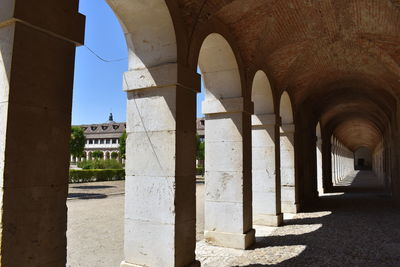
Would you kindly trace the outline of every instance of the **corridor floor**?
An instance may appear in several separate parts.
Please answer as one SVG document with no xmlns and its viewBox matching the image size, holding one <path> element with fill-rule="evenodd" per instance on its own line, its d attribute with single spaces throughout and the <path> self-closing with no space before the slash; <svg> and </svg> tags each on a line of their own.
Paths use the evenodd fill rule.
<svg viewBox="0 0 400 267">
<path fill-rule="evenodd" d="M 246 251 L 214 247 L 206 244 L 203 240 L 198 242 L 196 254 L 203 266 L 217 267 L 234 266 L 377 266 L 400 266 L 400 211 L 391 204 L 390 197 L 384 193 L 372 172 L 361 171 L 349 176 L 338 185 L 337 192 L 345 188 L 346 193 L 336 193 L 323 195 L 310 210 L 285 220 L 285 225 L 279 228 L 255 226 L 257 233 L 257 244 L 252 248 Z M 70 218 L 68 236 L 68 266 L 103 267 L 118 266 L 122 253 L 123 196 L 113 196 L 108 199 L 76 200 L 68 202 Z M 101 210 L 101 216 L 97 217 L 93 210 L 95 206 L 97 211 Z"/>
</svg>

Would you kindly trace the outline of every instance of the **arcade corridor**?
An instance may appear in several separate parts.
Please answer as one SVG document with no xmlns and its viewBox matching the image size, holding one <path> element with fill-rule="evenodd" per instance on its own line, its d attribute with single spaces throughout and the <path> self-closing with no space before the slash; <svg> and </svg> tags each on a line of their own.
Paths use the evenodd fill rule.
<svg viewBox="0 0 400 267">
<path fill-rule="evenodd" d="M 127 42 L 128 64 L 120 89 L 127 95 L 126 124 L 127 133 L 124 196 L 110 197 L 120 209 L 109 209 L 90 199 L 83 203 L 113 218 L 112 213 L 117 212 L 122 233 L 115 254 L 120 262 L 105 266 L 183 267 L 249 265 L 254 264 L 317 265 L 356 265 L 392 265 L 399 262 L 399 216 L 392 203 L 400 204 L 400 0 L 394 0 L 139 0 L 106 0 L 121 24 Z M 24 0 L 0 0 L 0 220 L 1 266 L 65 266 L 73 236 L 66 237 L 68 223 L 67 214 L 68 174 L 70 160 L 71 116 L 76 47 L 85 44 L 85 16 L 78 12 L 79 0 L 40 1 Z M 201 104 L 205 118 L 204 201 L 196 200 L 196 126 L 197 94 L 202 91 L 206 97 Z M 204 237 L 207 243 L 196 243 L 196 225 L 202 217 L 196 214 L 196 205 L 204 205 Z M 387 194 L 373 186 L 373 172 L 353 173 L 355 164 L 361 170 L 371 169 L 387 190 Z M 96 218 L 90 217 L 88 227 L 95 224 Z M 283 226 L 284 215 L 292 214 Z"/>
</svg>

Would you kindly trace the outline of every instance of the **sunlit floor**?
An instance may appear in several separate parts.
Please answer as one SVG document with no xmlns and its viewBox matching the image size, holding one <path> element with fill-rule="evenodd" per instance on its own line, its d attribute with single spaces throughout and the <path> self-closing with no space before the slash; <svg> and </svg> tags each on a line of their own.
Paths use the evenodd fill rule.
<svg viewBox="0 0 400 267">
<path fill-rule="evenodd" d="M 372 173 L 363 171 L 346 178 L 344 183 L 351 186 L 345 188 L 346 193 L 338 193 L 324 195 L 315 203 L 315 207 L 308 212 L 298 214 L 294 217 L 286 217 L 285 226 L 278 228 L 255 226 L 257 233 L 257 245 L 246 251 L 214 247 L 206 244 L 203 240 L 198 242 L 196 253 L 203 266 L 357 266 L 399 266 L 400 260 L 400 212 L 392 204 L 389 196 L 385 194 Z M 68 266 L 103 267 L 118 266 L 123 256 L 123 195 L 115 195 L 100 199 L 73 200 L 68 202 L 69 209 L 68 254 Z M 202 193 L 203 185 L 198 183 L 198 195 Z M 202 213 L 198 214 L 198 218 L 201 222 Z M 200 230 L 197 237 L 201 237 Z M 202 207 L 200 201 L 198 208 Z M 339 192 L 341 187 L 336 187 Z"/>
</svg>

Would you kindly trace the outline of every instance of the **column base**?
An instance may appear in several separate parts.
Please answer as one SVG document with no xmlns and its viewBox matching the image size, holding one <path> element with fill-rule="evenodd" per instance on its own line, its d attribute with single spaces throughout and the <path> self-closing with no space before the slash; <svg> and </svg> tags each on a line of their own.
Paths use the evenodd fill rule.
<svg viewBox="0 0 400 267">
<path fill-rule="evenodd" d="M 140 265 L 124 262 L 126 261 L 122 261 L 120 265 L 120 267 L 148 267 L 144 265 Z M 191 264 L 184 266 L 187 267 L 200 267 L 201 265 L 202 264 L 198 261 L 197 260 L 193 261 Z"/>
<path fill-rule="evenodd" d="M 255 243 L 255 231 L 256 230 L 252 229 L 247 232 L 248 233 L 243 234 L 233 233 L 222 232 L 210 231 L 204 231 L 204 235 L 206 242 L 207 242 L 212 245 L 230 248 L 242 249 L 246 249 Z"/>
<path fill-rule="evenodd" d="M 282 202 L 281 207 L 282 213 L 291 213 L 295 214 L 298 213 L 299 209 L 299 204 L 297 203 L 286 202 Z"/>
<path fill-rule="evenodd" d="M 283 214 L 281 213 L 276 215 L 268 214 L 262 214 L 254 215 L 253 224 L 258 225 L 268 226 L 277 227 L 283 225 Z"/>
</svg>

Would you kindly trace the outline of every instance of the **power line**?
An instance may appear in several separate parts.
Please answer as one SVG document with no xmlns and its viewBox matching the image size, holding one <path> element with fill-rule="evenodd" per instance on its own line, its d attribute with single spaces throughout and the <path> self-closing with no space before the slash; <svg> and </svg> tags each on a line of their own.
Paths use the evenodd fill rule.
<svg viewBox="0 0 400 267">
<path fill-rule="evenodd" d="M 127 57 L 116 59 L 109 60 L 105 59 L 99 55 L 87 46 L 86 45 L 82 45 L 87 49 L 95 56 L 100 60 L 106 63 L 120 62 L 121 61 L 129 59 Z"/>
</svg>

